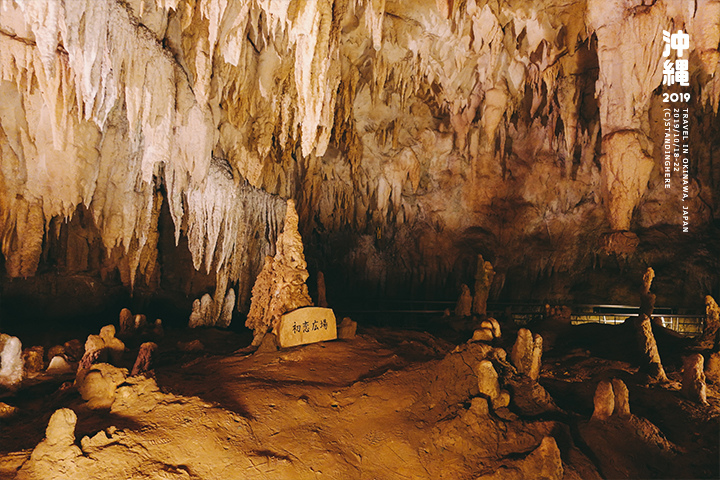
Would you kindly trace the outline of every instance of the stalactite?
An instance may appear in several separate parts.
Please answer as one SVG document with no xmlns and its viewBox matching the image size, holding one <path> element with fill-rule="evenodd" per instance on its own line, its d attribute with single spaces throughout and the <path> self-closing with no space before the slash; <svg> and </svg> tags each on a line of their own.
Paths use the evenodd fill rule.
<svg viewBox="0 0 720 480">
<path fill-rule="evenodd" d="M 553 215 L 560 224 L 589 215 L 582 199 L 604 203 L 612 230 L 628 230 L 653 174 L 649 105 L 661 80 L 662 30 L 680 24 L 693 36 L 692 52 L 699 60 L 692 73 L 703 108 L 717 112 L 720 97 L 718 0 L 702 0 L 693 11 L 667 3 L 547 2 L 529 7 L 475 0 L 460 2 L 386 2 L 382 0 L 291 1 L 269 0 L 147 0 L 125 3 L 114 0 L 0 0 L 0 153 L 2 248 L 11 276 L 31 276 L 38 262 L 38 248 L 53 218 L 69 218 L 81 203 L 91 211 L 107 252 L 120 248 L 126 253 L 128 282 L 153 271 L 159 204 L 166 201 L 174 223 L 176 242 L 187 231 L 194 265 L 217 274 L 216 304 L 222 304 L 227 289 L 257 270 L 274 239 L 268 221 L 277 225 L 284 206 L 276 196 L 296 198 L 302 220 L 330 232 L 349 227 L 365 234 L 391 222 L 416 232 L 424 224 L 442 224 L 448 232 L 493 222 L 494 199 L 508 195 L 507 177 L 524 183 L 516 202 Z M 260 249 L 249 266 L 233 257 L 246 255 L 254 242 Z M 250 287 L 238 284 L 238 303 L 246 302 Z M 594 159 L 599 131 L 603 148 L 598 168 Z M 581 80 L 598 66 L 598 82 Z M 598 98 L 599 122 L 594 116 L 592 96 Z M 539 177 L 559 180 L 534 185 Z M 568 268 L 552 259 L 551 268 Z"/>
</svg>

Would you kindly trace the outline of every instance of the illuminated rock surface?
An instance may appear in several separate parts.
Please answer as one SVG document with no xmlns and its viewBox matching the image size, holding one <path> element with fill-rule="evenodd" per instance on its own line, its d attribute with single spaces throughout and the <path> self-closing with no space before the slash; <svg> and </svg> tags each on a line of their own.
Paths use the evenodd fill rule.
<svg viewBox="0 0 720 480">
<path fill-rule="evenodd" d="M 4 349 L 0 355 L 0 478 L 83 479 L 471 479 L 720 478 L 718 363 L 719 290 L 720 0 L 676 1 L 280 0 L 0 0 L 0 316 Z M 283 337 L 287 329 L 313 330 L 314 317 L 283 323 L 280 319 L 315 311 L 311 297 L 339 314 L 338 341 L 299 345 Z M 663 87 L 663 31 L 689 33 L 689 87 Z M 616 325 L 573 324 L 579 304 L 642 305 Z M 676 128 L 688 128 L 689 166 L 666 174 L 664 139 Z M 672 317 L 659 307 L 705 314 L 704 332 L 690 340 L 667 328 Z M 668 94 L 688 94 L 668 112 Z M 23 376 L 22 344 L 27 346 L 28 375 Z"/>
<path fill-rule="evenodd" d="M 694 9 L 681 8 L 677 2 L 575 2 L 507 3 L 340 0 L 335 2 L 216 0 L 81 0 L 74 2 L 1 0 L 0 73 L 0 146 L 2 251 L 9 277 L 32 276 L 43 262 L 43 243 L 62 233 L 63 248 L 53 254 L 68 272 L 119 272 L 122 284 L 159 288 L 164 272 L 161 224 L 170 222 L 167 233 L 190 252 L 192 268 L 213 275 L 213 318 L 222 308 L 228 287 L 236 285 L 237 307 L 247 312 L 251 288 L 266 255 L 273 255 L 287 197 L 296 201 L 302 232 L 318 232 L 320 243 L 313 243 L 313 257 L 322 258 L 324 242 L 347 238 L 336 253 L 338 265 L 324 272 L 329 280 L 366 257 L 353 284 L 375 283 L 437 286 L 469 254 L 466 246 L 482 228 L 485 248 L 500 280 L 521 264 L 527 276 L 589 268 L 601 234 L 682 224 L 681 203 L 691 210 L 693 232 L 700 232 L 714 216 L 712 132 L 720 98 L 718 1 L 704 0 Z M 691 122 L 692 165 L 688 197 L 682 202 L 682 176 L 674 176 L 672 189 L 664 189 L 662 164 L 662 30 L 684 25 L 691 38 L 692 117 Z M 606 253 L 623 254 L 623 246 L 613 244 Z M 194 299 L 205 292 L 190 287 Z M 388 244 L 368 242 L 375 236 Z"/>
</svg>

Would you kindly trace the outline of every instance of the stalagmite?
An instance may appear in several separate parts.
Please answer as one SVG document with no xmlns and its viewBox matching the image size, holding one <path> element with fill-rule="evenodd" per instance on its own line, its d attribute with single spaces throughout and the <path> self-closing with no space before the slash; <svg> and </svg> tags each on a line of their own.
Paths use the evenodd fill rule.
<svg viewBox="0 0 720 480">
<path fill-rule="evenodd" d="M 233 288 L 229 288 L 227 293 L 217 320 L 215 323 L 218 327 L 227 328 L 230 324 L 232 320 L 232 316 L 236 301 L 235 292 Z"/>
<path fill-rule="evenodd" d="M 341 323 L 337 327 L 337 337 L 340 339 L 351 339 L 356 336 L 357 328 L 357 323 L 348 317 L 344 317 Z"/>
<path fill-rule="evenodd" d="M 104 353 L 102 349 L 93 349 L 85 352 L 79 362 L 77 372 L 78 375 L 83 375 L 85 371 L 89 370 L 93 364 L 102 361 L 101 354 Z"/>
<path fill-rule="evenodd" d="M 466 317 L 471 315 L 472 313 L 473 298 L 469 288 L 467 285 L 463 284 L 461 287 L 461 292 L 460 296 L 457 301 L 455 309 L 455 315 L 459 317 Z"/>
<path fill-rule="evenodd" d="M 164 333 L 164 328 L 162 322 L 160 318 L 156 319 L 153 328 L 153 333 L 156 337 L 161 338 L 164 336 L 165 332 Z"/>
<path fill-rule="evenodd" d="M 490 290 L 495 274 L 495 272 L 491 263 L 483 259 L 482 255 L 478 255 L 477 271 L 475 277 L 475 292 L 473 298 L 473 313 L 481 315 L 485 315 L 487 310 L 487 301 L 489 296 Z"/>
<path fill-rule="evenodd" d="M 478 365 L 476 369 L 476 373 L 478 377 L 478 386 L 480 394 L 485 395 L 491 400 L 492 400 L 499 396 L 500 390 L 497 373 L 494 368 L 492 362 L 488 360 L 483 360 Z"/>
<path fill-rule="evenodd" d="M 115 329 L 114 325 L 109 325 L 102 328 L 100 332 L 100 337 L 105 341 L 105 346 L 108 350 L 112 363 L 116 365 L 121 362 L 125 349 L 125 345 L 122 341 L 115 337 Z"/>
<path fill-rule="evenodd" d="M 644 314 L 651 318 L 655 304 L 656 298 L 655 294 L 651 293 L 650 290 L 655 274 L 653 269 L 649 267 L 646 271 L 643 277 L 643 283 L 640 294 L 641 305 L 640 306 L 640 314 Z"/>
<path fill-rule="evenodd" d="M 87 359 L 91 355 L 95 358 L 101 361 L 105 361 L 109 357 L 114 364 L 120 364 L 125 350 L 125 345 L 122 341 L 115 337 L 115 327 L 111 324 L 101 328 L 99 335 L 89 335 L 86 341 L 82 364 L 89 364 Z"/>
<path fill-rule="evenodd" d="M 702 334 L 697 338 L 696 343 L 697 347 L 701 349 L 708 349 L 715 350 L 718 345 L 718 333 L 720 329 L 720 308 L 712 296 L 709 295 L 705 297 L 706 310 L 705 323 Z"/>
<path fill-rule="evenodd" d="M 108 352 L 104 351 L 105 347 L 105 342 L 102 336 L 90 334 L 86 340 L 84 350 L 85 351 L 84 356 L 96 351 L 100 353 L 103 358 L 107 358 L 107 353 Z"/>
<path fill-rule="evenodd" d="M 133 321 L 132 319 L 133 324 L 132 328 L 133 328 L 135 332 L 141 332 L 144 330 L 147 325 L 147 320 L 146 315 L 142 314 L 137 314 L 133 316 Z"/>
<path fill-rule="evenodd" d="M 29 374 L 40 372 L 44 369 L 44 350 L 42 346 L 34 346 L 23 350 L 23 360 L 25 376 Z"/>
<path fill-rule="evenodd" d="M 489 342 L 493 340 L 493 334 L 491 328 L 482 328 L 474 330 L 472 337 L 470 341 L 477 342 L 477 341 L 484 342 Z"/>
<path fill-rule="evenodd" d="M 524 374 L 535 381 L 539 378 L 540 371 L 542 366 L 542 337 L 538 334 L 533 335 L 530 330 L 523 328 L 518 331 L 519 332 L 511 353 L 511 361 L 518 371 L 518 373 Z"/>
<path fill-rule="evenodd" d="M 21 480 L 31 480 L 37 478 L 58 478 L 53 472 L 63 472 L 66 478 L 78 478 L 76 459 L 82 456 L 81 450 L 75 443 L 75 429 L 77 421 L 77 417 L 74 411 L 68 408 L 63 408 L 54 412 L 49 421 L 45 433 L 45 438 L 36 446 L 31 455 L 30 460 L 18 473 L 16 479 Z"/>
<path fill-rule="evenodd" d="M 685 358 L 683 364 L 682 390 L 684 395 L 689 399 L 704 405 L 708 405 L 707 398 L 707 394 L 706 379 L 704 371 L 704 357 L 700 354 L 694 354 Z"/>
<path fill-rule="evenodd" d="M 252 301 L 246 324 L 250 328 L 254 331 L 253 345 L 258 345 L 264 334 L 275 326 L 281 315 L 301 307 L 312 305 L 305 282 L 309 276 L 306 268 L 302 240 L 298 231 L 298 218 L 293 200 L 288 200 L 284 228 L 277 238 L 276 248 L 277 252 L 274 257 L 266 257 L 266 262 L 253 287 Z"/>
<path fill-rule="evenodd" d="M 495 319 L 496 318 L 491 317 L 487 319 L 489 320 L 482 322 L 484 323 L 489 322 L 490 324 L 490 328 L 492 329 L 494 338 L 500 338 L 501 336 L 501 330 L 499 322 Z"/>
<path fill-rule="evenodd" d="M 497 320 L 491 317 L 486 320 L 482 321 L 479 329 L 474 330 L 471 341 L 491 341 L 496 338 L 500 338 L 501 334 L 500 326 Z"/>
<path fill-rule="evenodd" d="M 594 397 L 594 411 L 592 416 L 592 420 L 606 420 L 615 415 L 622 418 L 628 419 L 631 415 L 629 403 L 629 392 L 627 387 L 621 379 L 614 378 L 611 382 L 604 380 L 598 383 Z"/>
<path fill-rule="evenodd" d="M 318 299 L 317 306 L 327 308 L 328 306 L 327 298 L 326 293 L 326 287 L 324 274 L 322 271 L 318 271 L 317 278 L 317 283 Z"/>
<path fill-rule="evenodd" d="M 605 381 L 601 381 L 598 385 L 594 397 L 594 411 L 592 417 L 593 420 L 607 420 L 613 414 L 615 406 L 615 397 L 612 383 Z"/>
<path fill-rule="evenodd" d="M 623 417 L 627 417 L 631 416 L 629 398 L 629 390 L 622 380 L 615 378 L 612 381 L 612 387 L 614 395 L 614 414 Z"/>
<path fill-rule="evenodd" d="M 208 315 L 207 308 L 210 304 L 211 298 L 209 294 L 205 294 L 201 299 L 195 299 L 192 306 L 192 311 L 189 318 L 188 327 L 190 328 L 194 328 L 206 325 L 206 318 Z"/>
<path fill-rule="evenodd" d="M 486 397 L 492 405 L 494 410 L 496 409 L 508 406 L 510 398 L 508 392 L 501 390 L 498 379 L 498 375 L 491 361 L 487 360 L 482 360 L 474 370 L 478 378 L 478 389 L 480 394 Z"/>
<path fill-rule="evenodd" d="M 152 356 L 159 346 L 153 342 L 145 342 L 140 347 L 138 355 L 131 371 L 132 376 L 147 372 L 152 369 Z"/>
<path fill-rule="evenodd" d="M 15 386 L 21 382 L 23 375 L 24 364 L 22 354 L 22 345 L 19 338 L 2 334 L 0 337 L 0 385 L 11 387 Z"/>
<path fill-rule="evenodd" d="M 643 367 L 651 380 L 659 382 L 667 382 L 668 380 L 662 365 L 657 346 L 652 330 L 650 318 L 643 314 L 635 319 L 636 336 L 638 343 L 643 363 Z"/>
<path fill-rule="evenodd" d="M 119 317 L 119 326 L 120 328 L 119 333 L 122 335 L 127 335 L 132 334 L 135 330 L 135 325 L 134 318 L 130 310 L 124 307 L 120 312 Z"/>
<path fill-rule="evenodd" d="M 706 363 L 705 368 L 705 372 L 706 378 L 708 382 L 716 384 L 720 384 L 720 352 L 715 352 L 710 355 Z"/>
<path fill-rule="evenodd" d="M 57 375 L 72 373 L 73 371 L 71 366 L 63 356 L 53 356 L 49 363 L 49 365 L 46 372 L 50 374 Z"/>
</svg>

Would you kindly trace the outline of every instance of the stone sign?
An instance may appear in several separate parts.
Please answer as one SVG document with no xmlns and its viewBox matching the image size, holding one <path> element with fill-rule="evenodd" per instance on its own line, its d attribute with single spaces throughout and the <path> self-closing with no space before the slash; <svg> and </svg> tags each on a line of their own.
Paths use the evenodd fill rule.
<svg viewBox="0 0 720 480">
<path fill-rule="evenodd" d="M 275 330 L 280 347 L 284 348 L 304 344 L 337 339 L 336 319 L 333 310 L 329 308 L 313 307 L 304 307 L 283 315 Z"/>
</svg>

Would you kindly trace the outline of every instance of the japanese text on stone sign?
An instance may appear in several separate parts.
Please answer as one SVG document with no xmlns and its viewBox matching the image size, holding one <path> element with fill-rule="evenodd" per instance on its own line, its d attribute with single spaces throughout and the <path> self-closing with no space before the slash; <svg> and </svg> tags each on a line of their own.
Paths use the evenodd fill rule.
<svg viewBox="0 0 720 480">
<path fill-rule="evenodd" d="M 294 322 L 292 328 L 293 333 L 307 333 L 313 331 L 318 331 L 319 329 L 328 330 L 328 323 L 326 319 L 324 319 L 319 322 L 316 320 L 311 321 L 313 322 L 305 321 L 300 324 Z"/>
</svg>

